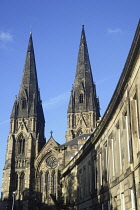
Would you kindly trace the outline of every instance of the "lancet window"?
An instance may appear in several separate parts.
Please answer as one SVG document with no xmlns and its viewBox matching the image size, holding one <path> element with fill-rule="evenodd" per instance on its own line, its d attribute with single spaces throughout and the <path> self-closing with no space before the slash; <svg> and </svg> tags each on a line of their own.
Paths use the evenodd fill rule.
<svg viewBox="0 0 140 210">
<path fill-rule="evenodd" d="M 24 134 L 21 134 L 18 139 L 18 154 L 24 154 L 25 152 L 25 139 L 23 135 Z"/>
<path fill-rule="evenodd" d="M 22 100 L 22 109 L 26 108 L 26 99 L 24 97 Z"/>
<path fill-rule="evenodd" d="M 83 103 L 84 101 L 84 94 L 82 93 L 80 93 L 79 98 L 79 103 Z"/>
<path fill-rule="evenodd" d="M 51 182 L 50 177 L 50 173 L 48 171 L 46 174 L 46 193 L 47 197 L 50 193 L 49 194 L 50 188 L 50 180 Z"/>
<path fill-rule="evenodd" d="M 40 175 L 40 192 L 43 193 L 44 187 L 44 174 L 42 172 Z"/>
<path fill-rule="evenodd" d="M 54 171 L 52 174 L 52 191 L 53 195 L 56 195 L 56 173 Z"/>
<path fill-rule="evenodd" d="M 38 192 L 40 189 L 40 176 L 39 172 L 37 172 L 36 177 L 36 188 Z"/>
<path fill-rule="evenodd" d="M 50 173 L 49 169 L 46 173 L 45 175 L 43 172 L 38 173 L 40 174 L 39 175 L 37 175 L 37 179 L 36 181 L 37 185 L 39 180 L 40 184 L 39 185 L 40 189 L 37 187 L 42 194 L 43 198 L 44 196 L 44 192 L 46 195 L 46 197 L 49 197 L 51 193 L 52 194 L 56 196 L 57 190 L 57 176 L 56 171 L 54 171 L 51 173 Z"/>
<path fill-rule="evenodd" d="M 25 185 L 25 175 L 23 171 L 20 176 L 20 191 L 22 191 L 24 189 Z"/>
</svg>

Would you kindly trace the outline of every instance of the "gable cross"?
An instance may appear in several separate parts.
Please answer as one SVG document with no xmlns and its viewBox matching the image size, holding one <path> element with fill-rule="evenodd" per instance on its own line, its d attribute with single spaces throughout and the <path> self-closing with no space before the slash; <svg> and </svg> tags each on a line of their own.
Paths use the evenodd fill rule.
<svg viewBox="0 0 140 210">
<path fill-rule="evenodd" d="M 51 133 L 50 131 L 51 135 L 52 138 L 52 135 L 53 131 L 51 129 Z"/>
</svg>

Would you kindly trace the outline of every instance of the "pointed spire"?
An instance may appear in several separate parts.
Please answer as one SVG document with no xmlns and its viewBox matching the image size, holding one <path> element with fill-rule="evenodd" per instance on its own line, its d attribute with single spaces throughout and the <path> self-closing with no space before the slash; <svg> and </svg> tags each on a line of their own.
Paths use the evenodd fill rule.
<svg viewBox="0 0 140 210">
<path fill-rule="evenodd" d="M 68 109 L 68 113 L 75 112 L 79 112 L 96 110 L 97 107 L 96 106 L 97 102 L 95 101 L 97 100 L 96 95 L 96 88 L 94 82 L 93 84 L 93 80 L 91 68 L 89 56 L 87 44 L 85 32 L 84 25 L 82 25 L 82 30 L 80 43 L 78 57 L 76 73 L 73 89 L 72 91 Z"/>
<path fill-rule="evenodd" d="M 38 91 L 38 85 L 36 69 L 35 59 L 33 43 L 32 38 L 32 33 L 30 33 L 30 36 L 28 46 L 26 58 L 25 63 L 24 69 L 20 91 L 21 93 L 23 90 L 23 88 L 28 88 L 32 86 L 33 89 L 34 87 L 34 92 Z"/>
<path fill-rule="evenodd" d="M 80 79 L 79 77 L 81 73 L 82 73 L 81 77 L 85 77 L 86 70 L 88 70 L 89 74 L 90 72 L 90 77 L 92 77 L 91 70 L 90 62 L 89 57 L 87 44 L 85 32 L 84 27 L 84 25 L 82 25 L 82 30 L 80 43 L 78 57 L 77 65 L 76 76 Z"/>
<path fill-rule="evenodd" d="M 96 121 L 99 119 L 100 115 L 99 102 L 96 95 L 96 87 L 93 81 L 92 73 L 91 68 L 89 57 L 87 44 L 85 32 L 84 27 L 84 25 L 82 25 L 82 30 L 80 43 L 78 57 L 77 63 L 76 74 L 74 84 L 71 93 L 68 109 L 67 113 L 68 119 L 68 128 L 66 134 L 66 141 L 68 141 L 78 136 L 82 133 L 89 133 L 93 131 L 93 130 L 96 126 Z"/>
<path fill-rule="evenodd" d="M 37 76 L 35 59 L 33 43 L 32 37 L 32 33 L 30 33 L 30 36 L 27 51 L 24 68 L 22 79 L 19 92 L 17 101 L 18 111 L 17 113 L 18 117 L 40 116 L 41 118 L 44 117 L 42 106 L 40 98 L 40 94 L 39 92 Z M 11 117 L 13 117 L 12 114 Z"/>
<path fill-rule="evenodd" d="M 92 85 L 93 81 L 92 76 L 90 63 L 88 51 L 86 38 L 85 34 L 84 25 L 82 25 L 82 30 L 80 43 L 78 56 L 77 67 L 76 72 L 75 83 L 79 83 L 81 80 L 86 81 L 87 77 Z"/>
</svg>

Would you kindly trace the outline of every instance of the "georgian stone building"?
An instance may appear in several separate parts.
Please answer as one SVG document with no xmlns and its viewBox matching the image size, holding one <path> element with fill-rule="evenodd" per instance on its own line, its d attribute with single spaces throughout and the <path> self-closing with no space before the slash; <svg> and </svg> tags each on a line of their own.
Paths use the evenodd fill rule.
<svg viewBox="0 0 140 210">
<path fill-rule="evenodd" d="M 30 36 L 22 80 L 18 96 L 14 103 L 10 119 L 10 132 L 7 143 L 6 159 L 3 174 L 2 196 L 1 209 L 9 209 L 13 208 L 26 210 L 49 209 L 77 209 L 81 210 L 100 209 L 104 210 L 108 209 L 140 209 L 140 147 L 140 113 L 139 109 L 140 105 L 140 22 L 139 22 L 130 51 L 120 78 L 111 100 L 104 115 L 101 120 L 100 113 L 99 100 L 96 95 L 96 88 L 93 80 L 84 28 L 82 26 L 82 31 L 79 50 L 75 80 L 71 93 L 68 109 L 68 126 L 66 134 L 66 142 L 61 145 L 55 141 L 51 133 L 50 139 L 46 142 L 44 135 L 44 129 L 45 123 L 38 85 L 32 37 L 32 33 Z"/>
</svg>

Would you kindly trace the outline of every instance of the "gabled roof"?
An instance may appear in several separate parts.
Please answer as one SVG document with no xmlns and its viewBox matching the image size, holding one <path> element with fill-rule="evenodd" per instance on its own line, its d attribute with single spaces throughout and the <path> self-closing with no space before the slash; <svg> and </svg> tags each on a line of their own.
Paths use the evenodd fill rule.
<svg viewBox="0 0 140 210">
<path fill-rule="evenodd" d="M 79 140 L 84 140 L 84 141 L 88 140 L 91 135 L 91 133 L 86 133 L 84 134 L 83 134 L 65 143 L 59 146 L 60 148 L 66 146 L 67 147 L 68 146 L 77 145 Z"/>
<path fill-rule="evenodd" d="M 56 139 L 53 138 L 53 136 L 51 136 L 46 143 L 46 145 L 54 144 L 52 145 L 57 146 L 61 145 L 60 144 L 54 140 Z"/>
</svg>

